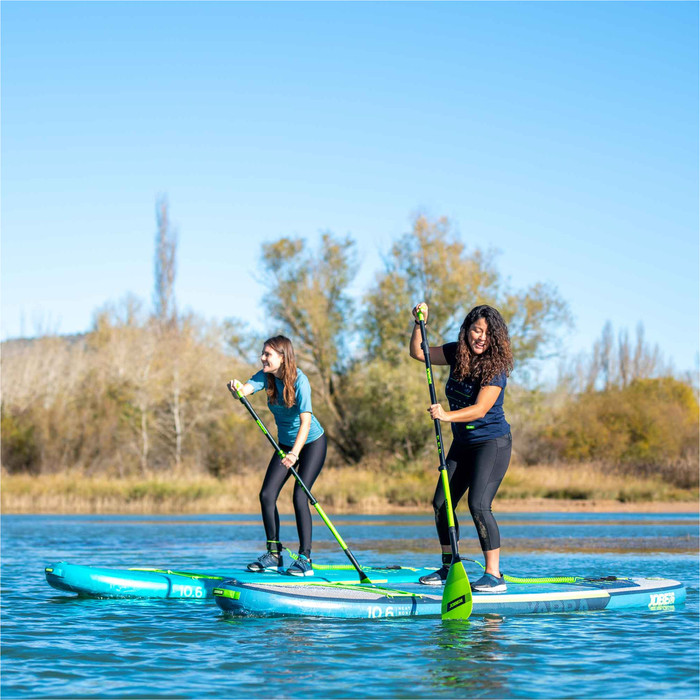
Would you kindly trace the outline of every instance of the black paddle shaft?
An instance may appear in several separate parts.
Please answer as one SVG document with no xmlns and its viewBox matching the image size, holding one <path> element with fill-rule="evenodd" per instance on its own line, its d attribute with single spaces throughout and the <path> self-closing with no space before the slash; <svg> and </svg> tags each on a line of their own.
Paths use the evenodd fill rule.
<svg viewBox="0 0 700 700">
<path fill-rule="evenodd" d="M 439 457 L 440 464 L 439 469 L 443 486 L 448 523 L 448 530 L 452 554 L 452 561 L 457 564 L 460 560 L 457 537 L 447 471 L 447 467 L 444 450 L 440 420 L 436 418 L 434 424 Z M 421 347 L 423 351 L 430 394 L 431 404 L 438 404 L 433 379 L 432 368 L 430 358 L 430 351 L 423 314 L 419 310 L 418 317 L 421 335 Z"/>
<path fill-rule="evenodd" d="M 438 404 L 433 378 L 432 367 L 430 359 L 430 351 L 427 339 L 427 334 L 424 320 L 420 317 L 419 321 L 422 341 L 421 346 L 423 351 L 430 394 L 431 404 Z M 440 419 L 434 419 L 434 424 L 439 455 L 440 465 L 439 469 L 446 469 L 446 461 L 445 459 Z"/>
</svg>

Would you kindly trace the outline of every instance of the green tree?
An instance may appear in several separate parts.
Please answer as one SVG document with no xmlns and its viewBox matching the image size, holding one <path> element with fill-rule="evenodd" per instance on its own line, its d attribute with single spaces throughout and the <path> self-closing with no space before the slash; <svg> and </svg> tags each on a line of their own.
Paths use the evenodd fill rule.
<svg viewBox="0 0 700 700">
<path fill-rule="evenodd" d="M 430 307 L 430 344 L 440 344 L 456 338 L 458 330 L 469 309 L 478 304 L 489 304 L 497 307 L 508 324 L 518 369 L 526 369 L 529 361 L 547 356 L 555 346 L 560 330 L 571 323 L 568 306 L 553 287 L 539 282 L 524 290 L 514 292 L 508 289 L 495 265 L 496 251 L 476 249 L 470 253 L 445 216 L 432 222 L 422 214 L 413 219 L 412 230 L 393 244 L 385 261 L 385 269 L 378 275 L 374 286 L 365 297 L 366 308 L 364 340 L 371 357 L 387 357 L 405 353 L 413 322 L 410 311 L 417 301 L 426 301 Z"/>
<path fill-rule="evenodd" d="M 560 458 L 571 461 L 598 461 L 615 465 L 629 465 L 642 469 L 657 471 L 665 465 L 693 462 L 697 472 L 698 438 L 698 403 L 691 386 L 670 377 L 636 379 L 626 386 L 582 393 L 566 404 L 558 414 L 555 422 L 546 432 L 547 439 L 557 447 Z"/>
<path fill-rule="evenodd" d="M 530 362 L 550 354 L 562 327 L 571 323 L 568 307 L 554 288 L 544 284 L 535 284 L 524 290 L 515 292 L 508 289 L 495 266 L 495 252 L 478 250 L 469 253 L 446 217 L 433 221 L 420 214 L 413 219 L 412 230 L 393 244 L 385 260 L 385 269 L 378 274 L 374 285 L 365 296 L 363 339 L 370 361 L 396 380 L 382 392 L 375 391 L 366 398 L 376 416 L 391 416 L 391 421 L 382 424 L 381 436 L 375 432 L 375 440 L 386 440 L 392 433 L 394 448 L 403 443 L 405 455 L 414 454 L 433 440 L 430 423 L 425 421 L 425 410 L 428 404 L 424 371 L 408 355 L 407 345 L 414 324 L 410 309 L 419 301 L 426 301 L 430 308 L 428 329 L 430 345 L 438 345 L 457 338 L 458 330 L 467 312 L 475 305 L 485 303 L 497 307 L 509 326 L 517 370 L 525 377 Z M 445 369 L 436 368 L 435 376 L 438 389 Z M 372 431 L 372 421 L 366 421 L 365 431 Z M 403 397 L 403 390 L 410 382 L 411 390 Z"/>
<path fill-rule="evenodd" d="M 302 239 L 282 238 L 275 242 L 263 245 L 262 259 L 268 291 L 263 302 L 271 318 L 279 324 L 279 330 L 289 334 L 293 340 L 300 361 L 307 371 L 314 386 L 314 404 L 321 404 L 326 416 L 328 437 L 344 460 L 349 463 L 359 461 L 365 452 L 345 400 L 346 381 L 354 362 L 349 351 L 355 327 L 353 321 L 353 303 L 348 293 L 348 288 L 356 273 L 355 244 L 350 237 L 340 238 L 328 233 L 323 233 L 317 254 L 309 250 Z"/>
<path fill-rule="evenodd" d="M 31 415 L 8 411 L 3 402 L 0 408 L 0 427 L 2 434 L 2 444 L 1 448 L 3 468 L 12 473 L 37 473 L 40 468 L 40 449 L 37 443 L 36 428 Z"/>
</svg>

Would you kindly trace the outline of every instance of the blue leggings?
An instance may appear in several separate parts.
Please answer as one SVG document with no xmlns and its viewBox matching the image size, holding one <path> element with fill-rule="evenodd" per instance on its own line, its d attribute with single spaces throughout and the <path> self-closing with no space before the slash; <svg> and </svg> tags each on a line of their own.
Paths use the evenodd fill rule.
<svg viewBox="0 0 700 700">
<path fill-rule="evenodd" d="M 453 441 L 446 459 L 451 498 L 454 510 L 464 494 L 468 491 L 468 506 L 476 528 L 482 551 L 489 551 L 500 548 L 500 533 L 491 509 L 492 502 L 509 466 L 512 444 L 512 439 L 510 434 L 483 442 L 471 444 Z M 441 545 L 449 547 L 450 543 L 443 485 L 439 479 L 433 501 L 437 531 Z M 455 523 L 457 539 L 459 539 L 459 525 L 455 514 Z"/>
<path fill-rule="evenodd" d="M 262 515 L 267 541 L 279 542 L 280 524 L 279 513 L 276 505 L 277 499 L 284 485 L 293 474 L 281 462 L 280 458 L 276 453 L 269 463 L 260 492 Z M 301 479 L 310 491 L 324 464 L 327 448 L 326 434 L 305 445 L 300 452 L 298 461 L 294 466 Z M 310 514 L 308 497 L 299 484 L 295 483 L 293 494 L 293 502 L 300 544 L 299 551 L 309 558 L 312 538 L 312 519 Z M 291 446 L 280 445 L 281 449 L 285 452 L 292 450 Z"/>
</svg>

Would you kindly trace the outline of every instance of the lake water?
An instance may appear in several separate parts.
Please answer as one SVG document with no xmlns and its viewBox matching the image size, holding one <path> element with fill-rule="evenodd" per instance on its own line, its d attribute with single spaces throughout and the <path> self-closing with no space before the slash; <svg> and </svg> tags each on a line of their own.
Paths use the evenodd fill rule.
<svg viewBox="0 0 700 700">
<path fill-rule="evenodd" d="M 681 580 L 688 586 L 687 604 L 674 610 L 606 611 L 551 615 L 471 618 L 467 623 L 420 618 L 345 621 L 304 618 L 242 618 L 227 622 L 213 601 L 80 599 L 47 586 L 43 567 L 58 560 L 111 567 L 150 566 L 189 570 L 241 566 L 261 554 L 262 526 L 258 515 L 192 516 L 2 516 L 2 582 L 1 693 L 3 698 L 482 698 L 698 698 L 699 690 L 698 516 L 683 514 L 498 514 L 503 540 L 502 569 L 513 576 L 576 575 L 660 576 Z M 390 516 L 329 516 L 363 566 L 438 564 L 432 519 L 429 514 Z M 318 563 L 348 563 L 322 522 L 314 517 L 314 558 Z M 469 523 L 465 523 L 462 555 L 481 558 Z M 291 549 L 296 547 L 293 517 L 283 515 L 282 534 Z M 479 575 L 478 567 L 467 565 L 469 575 Z"/>
</svg>

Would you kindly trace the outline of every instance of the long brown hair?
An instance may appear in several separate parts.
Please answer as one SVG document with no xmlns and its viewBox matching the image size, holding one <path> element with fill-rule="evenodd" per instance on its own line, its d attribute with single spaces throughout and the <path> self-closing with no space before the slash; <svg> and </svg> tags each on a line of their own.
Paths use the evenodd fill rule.
<svg viewBox="0 0 700 700">
<path fill-rule="evenodd" d="M 283 395 L 283 403 L 287 408 L 291 408 L 294 404 L 296 400 L 295 383 L 297 376 L 297 369 L 294 350 L 290 339 L 282 335 L 278 335 L 264 341 L 263 348 L 268 345 L 283 358 L 281 367 L 280 378 L 284 386 Z M 280 403 L 276 384 L 275 377 L 271 372 L 266 375 L 267 385 L 266 391 L 269 402 L 273 404 Z"/>
<path fill-rule="evenodd" d="M 507 377 L 513 368 L 513 359 L 509 334 L 505 321 L 497 310 L 487 305 L 481 305 L 473 308 L 467 315 L 460 329 L 454 370 L 453 374 L 455 379 L 461 381 L 468 378 L 477 382 L 481 386 L 485 386 L 496 376 L 504 373 Z M 481 318 L 485 320 L 488 326 L 489 345 L 485 352 L 479 355 L 473 354 L 468 342 L 468 335 L 470 327 Z"/>
</svg>

